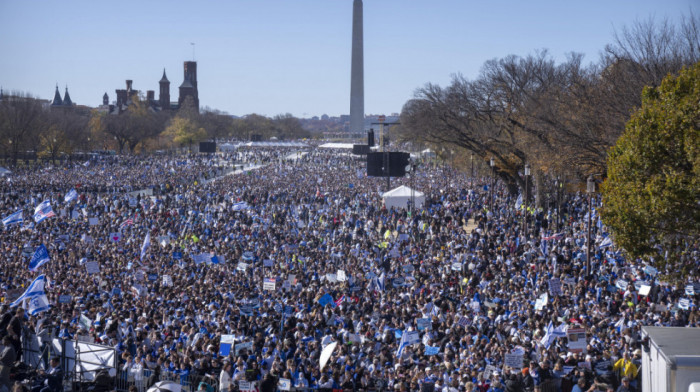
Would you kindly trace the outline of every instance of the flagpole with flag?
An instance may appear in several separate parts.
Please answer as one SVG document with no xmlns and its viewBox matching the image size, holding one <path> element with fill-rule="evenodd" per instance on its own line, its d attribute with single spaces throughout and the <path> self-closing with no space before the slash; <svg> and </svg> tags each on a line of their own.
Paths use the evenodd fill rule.
<svg viewBox="0 0 700 392">
<path fill-rule="evenodd" d="M 64 201 L 67 203 L 72 201 L 78 198 L 78 194 L 76 190 L 74 189 L 73 189 L 67 193 L 64 198 Z"/>
<path fill-rule="evenodd" d="M 19 210 L 2 219 L 2 224 L 6 227 L 13 224 L 19 224 L 23 223 L 23 210 Z"/>
<path fill-rule="evenodd" d="M 39 204 L 35 209 L 33 218 L 35 223 L 39 223 L 44 220 L 51 217 L 55 216 L 49 201 L 47 200 Z"/>
<path fill-rule="evenodd" d="M 36 250 L 30 261 L 29 267 L 30 271 L 34 272 L 41 266 L 49 262 L 50 258 L 48 251 L 45 245 L 41 244 Z"/>
<path fill-rule="evenodd" d="M 147 233 L 142 246 L 141 248 L 140 259 L 142 261 L 146 254 L 150 245 L 150 233 Z"/>
<path fill-rule="evenodd" d="M 14 308 L 25 301 L 28 301 L 27 312 L 32 316 L 49 309 L 50 306 L 44 290 L 44 286 L 46 282 L 46 278 L 45 275 L 41 275 L 33 281 L 22 295 L 9 305 Z"/>
</svg>

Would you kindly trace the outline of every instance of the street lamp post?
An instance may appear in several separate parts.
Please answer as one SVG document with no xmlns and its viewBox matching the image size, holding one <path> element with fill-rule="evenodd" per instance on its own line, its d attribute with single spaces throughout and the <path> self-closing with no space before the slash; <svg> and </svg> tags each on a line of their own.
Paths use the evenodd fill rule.
<svg viewBox="0 0 700 392">
<path fill-rule="evenodd" d="M 557 204 L 556 213 L 556 231 L 559 232 L 560 218 L 560 195 L 561 181 L 558 176 L 555 181 L 556 192 L 556 200 Z"/>
<path fill-rule="evenodd" d="M 493 189 L 494 185 L 495 161 L 493 157 L 491 157 L 489 162 L 491 169 L 491 174 L 490 201 L 490 208 L 489 206 L 490 211 L 493 211 L 493 203 L 494 193 Z"/>
<path fill-rule="evenodd" d="M 587 275 L 591 274 L 590 256 L 591 250 L 591 223 L 592 219 L 591 215 L 592 209 L 592 195 L 595 191 L 595 182 L 592 176 L 588 176 L 587 183 L 586 191 L 588 194 L 588 208 L 587 231 L 587 236 L 586 267 L 586 271 Z"/>
<path fill-rule="evenodd" d="M 524 207 L 523 216 L 524 223 L 523 225 L 524 229 L 524 233 L 526 240 L 528 237 L 528 223 L 527 219 L 528 211 L 528 202 L 529 198 L 528 185 L 528 180 L 530 173 L 530 167 L 527 163 L 524 168 L 525 183 L 524 202 Z"/>
<path fill-rule="evenodd" d="M 473 183 L 474 174 L 474 170 L 473 155 L 473 151 L 470 156 L 471 170 L 471 180 Z"/>
</svg>

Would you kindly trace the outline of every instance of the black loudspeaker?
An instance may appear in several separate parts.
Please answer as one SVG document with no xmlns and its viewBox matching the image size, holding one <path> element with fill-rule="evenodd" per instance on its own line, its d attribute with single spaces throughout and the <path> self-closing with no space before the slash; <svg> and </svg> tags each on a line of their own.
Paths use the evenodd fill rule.
<svg viewBox="0 0 700 392">
<path fill-rule="evenodd" d="M 368 154 L 370 150 L 368 145 L 360 144 L 356 144 L 354 145 L 353 146 L 353 154 L 356 155 L 366 155 Z"/>
<path fill-rule="evenodd" d="M 254 142 L 258 142 L 262 141 L 262 135 L 258 134 L 251 134 L 250 139 L 250 141 Z"/>
<path fill-rule="evenodd" d="M 216 151 L 216 142 L 200 142 L 199 152 L 202 153 L 215 153 Z"/>
<path fill-rule="evenodd" d="M 410 154 L 403 152 L 372 152 L 367 155 L 367 175 L 373 177 L 386 177 L 388 175 L 392 177 L 403 177 L 406 173 L 405 169 L 409 162 Z"/>
<path fill-rule="evenodd" d="M 374 147 L 375 143 L 374 138 L 374 132 L 371 128 L 370 131 L 368 133 L 368 146 L 370 147 Z"/>
</svg>

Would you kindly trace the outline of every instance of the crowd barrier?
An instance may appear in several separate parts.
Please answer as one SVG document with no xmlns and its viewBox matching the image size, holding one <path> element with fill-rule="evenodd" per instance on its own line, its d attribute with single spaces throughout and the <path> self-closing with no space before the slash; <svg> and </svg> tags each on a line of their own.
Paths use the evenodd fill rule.
<svg viewBox="0 0 700 392">
<path fill-rule="evenodd" d="M 139 371 L 130 371 L 120 369 L 115 378 L 115 384 L 113 390 L 120 391 L 129 391 L 130 387 L 134 386 L 137 392 L 145 392 L 151 384 L 160 381 L 171 381 L 180 385 L 183 392 L 205 391 L 206 392 L 218 392 L 219 388 L 218 381 L 218 375 L 196 374 L 183 375 L 170 372 L 161 372 L 157 378 L 152 378 L 153 370 L 149 369 L 143 369 Z"/>
</svg>

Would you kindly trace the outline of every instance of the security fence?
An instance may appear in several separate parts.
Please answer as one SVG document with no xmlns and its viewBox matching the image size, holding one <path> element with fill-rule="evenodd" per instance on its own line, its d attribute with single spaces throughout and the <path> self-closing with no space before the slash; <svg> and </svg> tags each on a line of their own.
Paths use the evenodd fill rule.
<svg viewBox="0 0 700 392">
<path fill-rule="evenodd" d="M 218 392 L 219 388 L 218 380 L 215 375 L 203 374 L 181 374 L 165 371 L 157 373 L 150 369 L 137 369 L 133 368 L 127 369 L 120 369 L 115 378 L 115 384 L 112 390 L 123 391 L 129 391 L 131 386 L 135 387 L 137 392 L 145 392 L 151 386 L 157 382 L 162 381 L 170 381 L 179 384 L 184 392 L 204 391 L 207 392 Z"/>
</svg>

